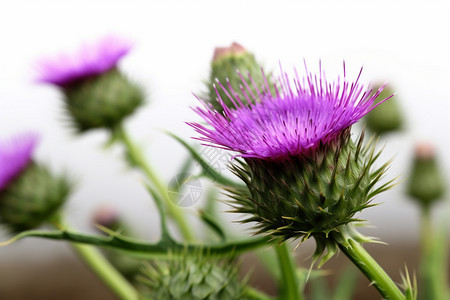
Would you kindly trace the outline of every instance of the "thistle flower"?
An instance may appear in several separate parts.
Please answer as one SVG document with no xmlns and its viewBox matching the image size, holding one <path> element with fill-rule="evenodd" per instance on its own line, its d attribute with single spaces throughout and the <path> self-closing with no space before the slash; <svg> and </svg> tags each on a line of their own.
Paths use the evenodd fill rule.
<svg viewBox="0 0 450 300">
<path fill-rule="evenodd" d="M 238 159 L 232 166 L 233 172 L 244 181 L 248 190 L 230 189 L 235 211 L 251 215 L 243 222 L 256 222 L 256 227 L 260 232 L 287 239 L 292 237 L 305 239 L 312 235 L 317 239 L 328 236 L 331 231 L 339 231 L 340 227 L 355 221 L 354 214 L 370 205 L 371 198 L 388 187 L 386 184 L 374 190 L 374 185 L 384 173 L 386 165 L 372 172 L 371 167 L 377 156 L 373 146 L 362 146 L 362 136 L 355 144 L 350 137 L 350 127 L 387 98 L 374 105 L 374 101 L 382 91 L 383 86 L 374 93 L 359 83 L 361 71 L 354 82 L 347 80 L 344 64 L 344 77 L 333 82 L 327 81 L 321 67 L 319 76 L 308 73 L 302 80 L 297 74 L 292 81 L 284 72 L 279 82 L 280 88 L 270 87 L 267 81 L 260 87 L 253 85 L 258 94 L 253 94 L 248 83 L 242 77 L 242 93 L 246 98 L 241 98 L 229 84 L 227 88 L 219 84 L 233 105 L 228 107 L 218 92 L 218 100 L 224 110 L 222 114 L 207 102 L 203 102 L 204 106 L 193 109 L 208 123 L 209 127 L 196 123 L 189 123 L 202 137 L 196 138 L 207 145 L 237 152 Z M 271 88 L 277 92 L 271 94 Z"/>
<path fill-rule="evenodd" d="M 16 232 L 31 229 L 38 226 L 53 216 L 63 204 L 70 190 L 70 186 L 67 179 L 53 176 L 47 168 L 37 164 L 32 161 L 32 153 L 36 146 L 38 137 L 34 134 L 28 133 L 14 137 L 0 143 L 0 222 L 9 227 L 11 231 Z"/>
<path fill-rule="evenodd" d="M 110 36 L 101 40 L 96 44 L 89 45 L 72 54 L 65 54 L 55 58 L 41 59 L 37 64 L 41 74 L 37 82 L 52 84 L 60 88 L 64 94 L 66 107 L 73 119 L 75 125 L 81 131 L 97 128 L 112 128 L 136 110 L 143 102 L 143 93 L 140 88 L 117 69 L 117 62 L 131 50 L 131 43 L 117 37 Z"/>
</svg>

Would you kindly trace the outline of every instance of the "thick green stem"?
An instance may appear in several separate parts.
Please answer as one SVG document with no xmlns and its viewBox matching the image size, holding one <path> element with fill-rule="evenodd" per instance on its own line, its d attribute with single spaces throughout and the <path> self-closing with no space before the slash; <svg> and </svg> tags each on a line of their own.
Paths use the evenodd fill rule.
<svg viewBox="0 0 450 300">
<path fill-rule="evenodd" d="M 361 245 L 360 243 L 352 239 L 348 239 L 346 246 L 338 242 L 339 247 L 345 254 L 361 271 L 371 282 L 384 298 L 390 300 L 405 300 L 405 297 L 401 291 L 393 281 L 387 274 Z"/>
<path fill-rule="evenodd" d="M 282 244 L 274 246 L 277 256 L 279 264 L 281 277 L 280 278 L 279 286 L 280 292 L 279 298 L 285 300 L 302 300 L 303 298 L 300 292 L 299 284 L 298 279 L 296 274 L 296 270 L 295 263 L 289 249 L 285 243 Z"/>
<path fill-rule="evenodd" d="M 94 247 L 87 245 L 75 243 L 71 244 L 78 254 L 84 261 L 113 292 L 121 299 L 126 300 L 137 300 L 138 298 L 137 293 L 131 285 Z"/>
<path fill-rule="evenodd" d="M 115 130 L 116 137 L 123 143 L 126 149 L 129 160 L 132 165 L 141 169 L 145 174 L 158 192 L 164 200 L 169 216 L 176 222 L 181 233 L 186 241 L 191 242 L 194 240 L 194 236 L 184 214 L 179 207 L 175 205 L 169 195 L 167 187 L 162 182 L 150 165 L 144 158 L 137 147 L 132 142 L 121 125 L 119 125 Z"/>
</svg>

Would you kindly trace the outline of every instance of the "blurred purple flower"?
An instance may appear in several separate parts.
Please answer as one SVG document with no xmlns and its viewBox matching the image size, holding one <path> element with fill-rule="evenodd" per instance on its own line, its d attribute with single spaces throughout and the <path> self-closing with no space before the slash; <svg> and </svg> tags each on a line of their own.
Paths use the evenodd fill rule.
<svg viewBox="0 0 450 300">
<path fill-rule="evenodd" d="M 38 141 L 38 135 L 33 133 L 25 133 L 8 138 L 10 139 L 0 141 L 0 191 L 6 187 L 12 180 L 22 172 L 29 163 L 31 161 L 32 153 Z"/>
<path fill-rule="evenodd" d="M 327 81 L 321 67 L 318 75 L 314 75 L 305 68 L 307 74 L 305 78 L 300 78 L 296 71 L 292 81 L 283 71 L 279 82 L 280 90 L 275 86 L 269 87 L 266 80 L 263 86 L 257 87 L 251 77 L 249 78 L 258 94 L 256 96 L 242 76 L 242 85 L 241 89 L 246 99 L 240 99 L 229 83 L 227 89 L 219 83 L 235 107 L 227 107 L 218 92 L 218 99 L 224 110 L 223 114 L 213 109 L 212 105 L 201 100 L 204 106 L 193 109 L 212 127 L 207 127 L 197 123 L 187 123 L 203 136 L 196 139 L 204 142 L 208 145 L 238 152 L 239 156 L 263 159 L 284 159 L 290 157 L 310 156 L 318 146 L 332 143 L 342 132 L 388 98 L 374 105 L 374 99 L 378 97 L 384 86 L 371 96 L 372 90 L 367 89 L 359 83 L 362 68 L 354 82 L 347 81 L 344 63 L 344 77 L 333 82 Z"/>
<path fill-rule="evenodd" d="M 45 58 L 38 61 L 38 68 L 41 74 L 37 81 L 52 84 L 63 87 L 68 85 L 77 80 L 92 76 L 101 74 L 115 67 L 120 59 L 130 51 L 132 46 L 130 42 L 115 36 L 109 36 L 100 40 L 95 44 L 86 45 L 73 54 L 62 54 L 57 57 Z"/>
</svg>

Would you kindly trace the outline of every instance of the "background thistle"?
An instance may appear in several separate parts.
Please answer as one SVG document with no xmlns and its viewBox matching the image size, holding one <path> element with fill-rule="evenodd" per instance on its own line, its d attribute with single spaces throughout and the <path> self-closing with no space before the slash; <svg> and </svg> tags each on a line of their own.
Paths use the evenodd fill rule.
<svg viewBox="0 0 450 300">
<path fill-rule="evenodd" d="M 38 136 L 32 133 L 27 133 L 12 137 L 7 140 L 0 143 L 0 222 L 4 224 L 13 232 L 18 232 L 35 228 L 45 221 L 49 221 L 52 217 L 59 209 L 65 201 L 70 191 L 70 184 L 66 178 L 54 176 L 47 168 L 32 161 L 32 154 L 37 144 Z"/>
<path fill-rule="evenodd" d="M 380 135 L 396 131 L 401 130 L 404 122 L 402 112 L 396 97 L 394 97 L 388 101 L 377 109 L 372 112 L 365 117 L 366 128 L 375 134 Z M 380 94 L 380 97 L 374 102 L 377 103 L 382 99 L 394 94 L 392 89 L 388 84 L 383 90 Z M 378 87 L 383 85 L 379 84 Z"/>
<path fill-rule="evenodd" d="M 72 119 L 75 127 L 80 131 L 98 128 L 105 128 L 112 129 L 144 103 L 144 94 L 141 88 L 118 70 L 117 65 L 121 58 L 125 56 L 131 49 L 131 44 L 125 40 L 114 36 L 109 36 L 100 40 L 95 44 L 89 45 L 70 55 L 63 55 L 59 57 L 40 60 L 39 65 L 41 75 L 38 81 L 44 83 L 55 85 L 61 89 L 64 94 L 65 106 Z"/>
<path fill-rule="evenodd" d="M 19 232 L 35 228 L 42 224 L 43 222 L 51 220 L 65 202 L 71 190 L 71 186 L 67 178 L 54 176 L 46 167 L 31 162 L 24 171 L 12 182 L 4 189 L 0 191 L 0 221 L 6 225 L 12 232 Z"/>
<path fill-rule="evenodd" d="M 434 202 L 440 199 L 444 195 L 445 189 L 445 184 L 443 175 L 439 167 L 436 156 L 434 147 L 432 145 L 425 143 L 421 143 L 416 145 L 410 177 L 408 183 L 407 190 L 408 194 L 420 204 L 424 209 L 429 209 Z"/>
<path fill-rule="evenodd" d="M 65 106 L 68 112 L 73 119 L 73 123 L 79 131 L 84 131 L 96 128 L 114 128 L 114 126 L 121 123 L 123 119 L 132 114 L 137 108 L 143 104 L 144 95 L 140 87 L 132 82 L 123 74 L 115 68 L 99 76 L 91 77 L 78 81 L 76 83 L 63 87 L 65 98 Z"/>
</svg>

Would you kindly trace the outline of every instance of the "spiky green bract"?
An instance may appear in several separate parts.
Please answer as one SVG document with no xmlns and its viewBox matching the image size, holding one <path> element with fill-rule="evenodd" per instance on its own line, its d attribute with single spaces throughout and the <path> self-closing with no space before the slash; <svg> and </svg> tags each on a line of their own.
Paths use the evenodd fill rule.
<svg viewBox="0 0 450 300">
<path fill-rule="evenodd" d="M 223 108 L 219 101 L 216 101 L 219 95 L 227 107 L 234 107 L 234 106 L 224 89 L 215 89 L 214 84 L 218 81 L 224 83 L 231 87 L 239 98 L 244 99 L 246 98 L 240 87 L 242 84 L 242 79 L 240 74 L 252 74 L 252 78 L 256 85 L 257 86 L 261 86 L 264 82 L 264 77 L 261 68 L 261 64 L 258 63 L 253 54 L 247 51 L 241 46 L 235 43 L 228 48 L 225 48 L 226 53 L 214 58 L 211 64 L 210 78 L 207 84 L 209 90 L 208 95 L 203 98 L 210 102 L 217 111 L 222 112 Z M 259 94 L 253 85 L 251 88 L 252 92 L 256 97 Z M 270 79 L 270 75 L 266 77 Z"/>
<path fill-rule="evenodd" d="M 73 120 L 75 127 L 81 132 L 91 129 L 100 128 L 112 128 L 119 124 L 125 118 L 130 115 L 140 106 L 144 103 L 144 94 L 140 87 L 133 82 L 115 68 L 99 75 L 86 77 L 62 87 L 65 97 L 65 104 L 66 108 Z"/>
<path fill-rule="evenodd" d="M 0 191 L 0 222 L 4 224 L 13 232 L 19 232 L 35 228 L 42 224 L 43 222 L 48 221 L 56 214 L 64 203 L 70 192 L 71 186 L 67 178 L 63 177 L 56 177 L 45 167 L 32 162 L 27 167 L 18 177 L 7 186 L 4 190 Z"/>
<path fill-rule="evenodd" d="M 304 240 L 312 236 L 317 240 L 327 236 L 334 231 L 339 231 L 342 226 L 358 220 L 354 218 L 354 214 L 368 207 L 374 196 L 388 188 L 390 182 L 375 188 L 376 184 L 380 179 L 386 170 L 388 163 L 372 172 L 371 168 L 379 153 L 375 153 L 375 145 L 372 141 L 363 147 L 363 134 L 356 143 L 351 140 L 348 128 L 338 136 L 335 141 L 326 145 L 320 145 L 308 155 L 280 160 L 266 160 L 254 158 L 245 158 L 232 166 L 233 171 L 244 181 L 249 191 L 229 189 L 235 211 L 249 215 L 243 222 L 255 222 L 255 227 L 259 233 L 263 233 L 286 240 L 292 238 Z"/>
<path fill-rule="evenodd" d="M 380 135 L 396 131 L 401 130 L 404 122 L 402 112 L 398 103 L 398 100 L 394 97 L 388 101 L 387 101 L 374 110 L 369 114 L 365 116 L 366 127 L 372 132 Z M 375 99 L 374 104 L 378 104 L 381 100 L 386 98 L 394 94 L 390 86 L 385 86 L 377 99 Z"/>
<path fill-rule="evenodd" d="M 144 286 L 141 299 L 194 300 L 201 300 L 205 299 L 214 300 L 230 300 L 249 299 L 244 294 L 245 285 L 238 280 L 238 270 L 231 259 L 223 260 L 207 255 L 202 257 L 200 254 L 192 256 L 185 255 L 180 259 L 167 260 L 167 261 L 160 260 L 146 266 L 140 279 Z"/>
</svg>

